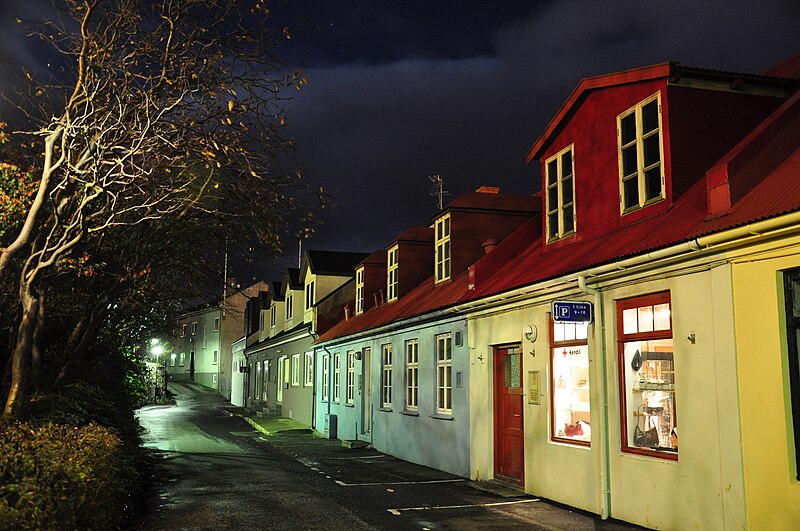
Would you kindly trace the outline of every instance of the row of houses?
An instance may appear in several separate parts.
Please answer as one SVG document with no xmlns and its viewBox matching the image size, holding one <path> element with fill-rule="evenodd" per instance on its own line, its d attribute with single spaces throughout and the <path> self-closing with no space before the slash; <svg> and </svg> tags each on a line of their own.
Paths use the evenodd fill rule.
<svg viewBox="0 0 800 531">
<path fill-rule="evenodd" d="M 529 151 L 526 160 L 541 163 L 541 194 L 512 197 L 489 185 L 457 198 L 422 226 L 409 229 L 372 254 L 306 250 L 299 268 L 287 268 L 283 280 L 254 287 L 260 292 L 246 301 L 238 340 L 226 344 L 231 359 L 216 380 L 204 381 L 196 358 L 193 377 L 254 411 L 292 418 L 329 437 L 365 443 L 391 455 L 471 479 L 508 481 L 533 494 L 602 515 L 658 529 L 794 529 L 800 521 L 800 96 L 800 61 L 797 57 L 761 75 L 721 72 L 666 63 L 582 80 Z M 196 319 L 201 331 L 216 330 L 215 322 Z"/>
</svg>

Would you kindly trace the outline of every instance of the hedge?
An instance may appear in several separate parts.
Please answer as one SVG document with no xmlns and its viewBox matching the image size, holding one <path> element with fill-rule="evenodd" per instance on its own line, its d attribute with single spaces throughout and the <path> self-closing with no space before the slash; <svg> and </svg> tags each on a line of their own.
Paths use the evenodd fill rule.
<svg viewBox="0 0 800 531">
<path fill-rule="evenodd" d="M 73 426 L 49 423 L 37 426 L 17 421 L 3 421 L 0 425 L 0 529 L 110 529 L 118 526 L 127 495 L 125 483 L 119 477 L 130 476 L 128 460 L 123 456 L 121 439 L 109 429 L 93 423 L 82 426 Z"/>
</svg>

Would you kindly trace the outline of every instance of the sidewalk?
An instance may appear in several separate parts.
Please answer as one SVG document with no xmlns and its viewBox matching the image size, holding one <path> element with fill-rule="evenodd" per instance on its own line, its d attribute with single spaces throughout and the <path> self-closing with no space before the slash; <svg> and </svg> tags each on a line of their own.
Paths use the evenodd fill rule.
<svg viewBox="0 0 800 531">
<path fill-rule="evenodd" d="M 243 408 L 225 408 L 232 414 L 240 416 L 263 435 L 266 441 L 281 449 L 308 467 L 343 487 L 366 487 L 373 485 L 397 493 L 393 506 L 386 509 L 391 514 L 410 518 L 422 512 L 427 512 L 428 521 L 443 517 L 442 525 L 447 528 L 461 510 L 461 517 L 478 527 L 495 527 L 500 523 L 492 519 L 505 518 L 527 529 L 555 531 L 565 530 L 588 531 L 619 531 L 645 528 L 611 519 L 603 520 L 597 515 L 535 497 L 500 482 L 488 481 L 474 482 L 436 470 L 404 461 L 381 453 L 370 447 L 352 449 L 344 446 L 341 440 L 321 438 L 307 426 L 286 418 L 264 418 L 244 413 Z M 445 501 L 437 489 L 448 488 L 449 501 Z M 430 507 L 430 500 L 437 500 L 438 505 Z"/>
</svg>

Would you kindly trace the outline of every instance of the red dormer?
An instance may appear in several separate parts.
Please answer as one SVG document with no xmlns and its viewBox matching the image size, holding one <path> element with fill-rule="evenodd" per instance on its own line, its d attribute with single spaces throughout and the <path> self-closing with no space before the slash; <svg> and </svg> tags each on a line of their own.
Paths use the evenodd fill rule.
<svg viewBox="0 0 800 531">
<path fill-rule="evenodd" d="M 501 195 L 499 188 L 483 186 L 471 193 L 463 194 L 451 203 L 433 219 L 435 251 L 434 262 L 434 280 L 436 284 L 446 282 L 464 271 L 485 253 L 485 245 L 490 246 L 500 241 L 534 215 L 538 214 L 539 199 L 529 196 Z"/>
<path fill-rule="evenodd" d="M 385 285 L 386 273 L 386 250 L 379 250 L 374 252 L 356 266 L 355 289 L 355 306 L 354 313 L 358 315 L 383 302 L 383 290 Z"/>
<path fill-rule="evenodd" d="M 405 231 L 386 248 L 386 283 L 386 302 L 392 302 L 403 296 L 430 276 L 430 265 L 433 259 L 433 229 L 426 227 L 415 227 Z"/>
<path fill-rule="evenodd" d="M 661 64 L 582 80 L 529 152 L 526 160 L 540 159 L 542 171 L 544 245 L 553 248 L 597 237 L 663 213 L 696 182 L 704 177 L 705 170 L 709 167 L 785 100 L 794 90 L 796 83 L 789 80 L 684 67 L 674 63 Z"/>
</svg>

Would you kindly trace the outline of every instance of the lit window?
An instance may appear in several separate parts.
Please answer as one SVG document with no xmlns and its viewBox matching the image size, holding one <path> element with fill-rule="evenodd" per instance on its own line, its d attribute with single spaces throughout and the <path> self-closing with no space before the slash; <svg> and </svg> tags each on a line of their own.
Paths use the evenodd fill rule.
<svg viewBox="0 0 800 531">
<path fill-rule="evenodd" d="M 672 459 L 677 459 L 678 444 L 677 439 L 675 370 L 670 308 L 671 304 L 669 291 L 650 295 L 617 301 L 618 347 L 619 376 L 622 407 L 622 451 Z"/>
<path fill-rule="evenodd" d="M 406 341 L 405 348 L 406 376 L 406 399 L 405 408 L 409 411 L 418 411 L 418 382 L 419 368 L 418 345 L 418 340 L 414 339 Z"/>
<path fill-rule="evenodd" d="M 259 360 L 255 364 L 256 370 L 256 374 L 254 380 L 254 385 L 253 394 L 258 400 L 259 394 L 259 384 L 261 384 L 263 389 L 262 370 L 262 364 Z"/>
<path fill-rule="evenodd" d="M 664 177 L 662 157 L 660 93 L 656 93 L 619 116 L 617 120 L 621 212 L 626 212 L 634 210 L 665 197 Z"/>
<path fill-rule="evenodd" d="M 305 353 L 305 373 L 304 385 L 309 386 L 313 384 L 313 358 L 314 354 L 312 350 Z"/>
<path fill-rule="evenodd" d="M 180 353 L 179 356 L 179 366 L 183 367 L 184 365 L 185 367 L 185 353 Z"/>
<path fill-rule="evenodd" d="M 382 367 L 381 390 L 381 404 L 383 408 L 391 408 L 392 402 L 392 344 L 385 344 L 381 346 L 382 356 Z"/>
<path fill-rule="evenodd" d="M 399 247 L 395 246 L 388 251 L 387 258 L 387 300 L 390 301 L 397 299 L 398 295 L 398 259 Z"/>
<path fill-rule="evenodd" d="M 442 414 L 452 414 L 452 346 L 451 333 L 436 335 L 436 412 Z"/>
<path fill-rule="evenodd" d="M 340 361 L 340 353 L 334 353 L 334 366 L 333 389 L 333 402 L 339 402 L 340 398 L 340 374 L 341 370 Z"/>
<path fill-rule="evenodd" d="M 293 354 L 291 360 L 291 385 L 294 387 L 299 386 L 300 382 L 300 354 Z"/>
<path fill-rule="evenodd" d="M 355 367 L 355 355 L 354 351 L 347 351 L 347 362 L 346 385 L 346 404 L 353 404 L 354 400 L 354 389 Z"/>
<path fill-rule="evenodd" d="M 212 364 L 216 365 L 217 363 L 218 365 L 218 351 L 214 349 L 212 359 Z"/>
<path fill-rule="evenodd" d="M 170 355 L 170 366 L 173 367 L 176 365 L 176 356 L 174 353 Z"/>
<path fill-rule="evenodd" d="M 215 317 L 214 320 L 213 330 L 214 332 L 218 332 L 220 329 L 220 319 L 219 317 Z"/>
<path fill-rule="evenodd" d="M 328 354 L 324 354 L 322 358 L 322 400 L 327 403 L 329 396 L 329 369 L 328 364 L 329 358 Z"/>
<path fill-rule="evenodd" d="M 267 401 L 267 393 L 268 387 L 267 383 L 269 382 L 269 363 L 267 359 L 262 362 L 263 366 L 262 379 L 261 385 L 262 393 L 261 400 Z"/>
<path fill-rule="evenodd" d="M 552 322 L 551 357 L 551 385 L 552 391 L 551 438 L 558 441 L 582 444 L 588 444 L 591 439 L 589 378 L 589 358 L 587 337 L 588 323 L 568 323 Z"/>
<path fill-rule="evenodd" d="M 436 261 L 435 278 L 437 282 L 449 279 L 451 274 L 450 257 L 451 253 L 450 246 L 450 214 L 447 214 L 435 221 L 436 251 Z"/>
<path fill-rule="evenodd" d="M 314 304 L 314 297 L 315 295 L 314 290 L 315 286 L 315 282 L 312 280 L 306 285 L 305 290 L 305 309 L 307 310 L 311 309 Z"/>
<path fill-rule="evenodd" d="M 364 305 L 364 269 L 363 267 L 356 270 L 356 286 L 355 309 L 355 313 L 359 314 L 363 313 Z"/>
<path fill-rule="evenodd" d="M 293 314 L 293 297 L 292 293 L 288 293 L 285 298 L 286 310 L 285 315 L 286 321 L 291 321 Z"/>
<path fill-rule="evenodd" d="M 788 336 L 788 365 L 788 371 L 791 405 L 792 428 L 794 432 L 795 475 L 800 481 L 800 268 L 786 272 L 784 283 L 786 306 L 786 321 Z"/>
<path fill-rule="evenodd" d="M 191 325 L 191 334 L 192 336 L 197 335 L 197 322 L 192 322 Z"/>
<path fill-rule="evenodd" d="M 569 146 L 546 161 L 545 166 L 547 191 L 546 195 L 547 209 L 547 235 L 548 241 L 557 240 L 575 232 L 574 180 L 573 146 Z"/>
</svg>

